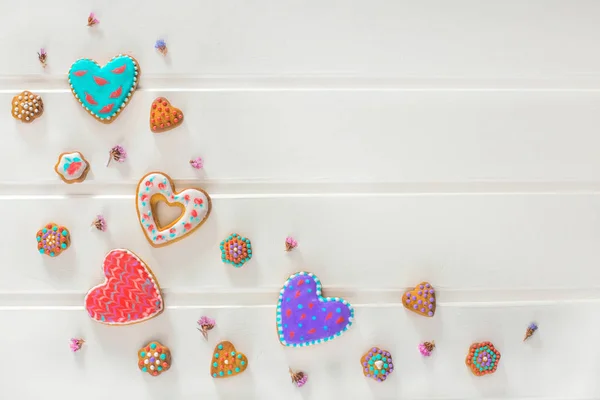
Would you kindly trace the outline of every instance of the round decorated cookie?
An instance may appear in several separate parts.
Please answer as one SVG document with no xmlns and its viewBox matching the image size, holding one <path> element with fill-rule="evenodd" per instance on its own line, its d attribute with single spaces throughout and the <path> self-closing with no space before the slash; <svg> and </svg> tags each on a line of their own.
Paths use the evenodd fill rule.
<svg viewBox="0 0 600 400">
<path fill-rule="evenodd" d="M 83 182 L 86 178 L 90 168 L 88 162 L 81 153 L 76 151 L 77 152 L 64 153 L 60 154 L 57 163 L 54 167 L 55 171 L 64 182 L 68 184 Z"/>
<path fill-rule="evenodd" d="M 347 301 L 337 297 L 333 298 L 322 296 L 322 286 L 320 281 L 314 274 L 307 272 L 299 272 L 289 277 L 280 292 L 279 299 L 276 310 L 276 321 L 279 338 L 282 345 L 293 347 L 304 347 L 332 340 L 340 336 L 349 329 L 353 322 L 354 316 L 354 309 Z"/>
<path fill-rule="evenodd" d="M 142 348 L 138 350 L 138 367 L 142 372 L 146 372 L 153 376 L 157 376 L 169 369 L 171 365 L 171 356 L 169 348 L 156 341 L 152 341 Z"/>
<path fill-rule="evenodd" d="M 39 95 L 27 91 L 23 91 L 12 99 L 12 117 L 24 123 L 30 123 L 42 115 L 44 108 L 42 100 Z"/>
<path fill-rule="evenodd" d="M 481 343 L 473 343 L 470 347 L 469 352 L 466 358 L 466 364 L 474 375 L 481 376 L 494 373 L 498 366 L 501 355 L 499 351 L 489 342 L 483 342 Z"/>
<path fill-rule="evenodd" d="M 373 347 L 363 355 L 360 361 L 363 369 L 363 374 L 367 377 L 371 378 L 379 382 L 384 382 L 393 371 L 394 367 L 392 357 L 389 351 L 381 349 L 377 347 Z"/>
<path fill-rule="evenodd" d="M 151 172 L 143 177 L 139 182 L 136 193 L 136 208 L 140 224 L 147 239 L 153 247 L 162 247 L 173 243 L 189 235 L 201 226 L 209 216 L 211 208 L 211 201 L 209 195 L 204 190 L 197 188 L 187 188 L 180 192 L 175 192 L 175 187 L 170 177 L 161 172 Z M 156 206 L 159 201 L 164 201 L 171 205 L 175 205 L 182 209 L 182 213 L 179 218 L 164 227 L 160 224 Z"/>
<path fill-rule="evenodd" d="M 211 361 L 210 373 L 213 378 L 229 378 L 244 372 L 248 366 L 248 360 L 245 354 L 238 352 L 233 344 L 228 341 L 222 341 L 215 347 Z"/>
<path fill-rule="evenodd" d="M 70 241 L 71 239 L 69 231 L 66 227 L 58 225 L 54 223 L 49 223 L 38 231 L 36 235 L 37 244 L 39 253 L 54 257 L 58 256 L 70 246 Z"/>
<path fill-rule="evenodd" d="M 137 60 L 128 55 L 119 54 L 102 67 L 95 61 L 90 59 L 79 59 L 73 63 L 68 73 L 68 78 L 72 93 L 86 111 L 102 123 L 112 123 L 126 107 L 137 87 L 141 71 Z"/>
<path fill-rule="evenodd" d="M 252 258 L 252 251 L 251 242 L 249 239 L 234 233 L 230 235 L 220 243 L 221 257 L 223 262 L 228 263 L 237 268 L 241 267 Z"/>
</svg>

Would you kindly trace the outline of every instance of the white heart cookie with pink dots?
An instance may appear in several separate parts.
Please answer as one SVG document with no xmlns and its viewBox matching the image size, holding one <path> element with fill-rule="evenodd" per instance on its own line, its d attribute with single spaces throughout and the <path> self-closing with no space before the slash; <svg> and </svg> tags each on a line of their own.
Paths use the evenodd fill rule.
<svg viewBox="0 0 600 400">
<path fill-rule="evenodd" d="M 136 193 L 136 207 L 139 221 L 147 239 L 153 247 L 160 247 L 165 246 L 183 238 L 199 228 L 209 216 L 212 206 L 210 197 L 203 189 L 189 188 L 179 192 L 175 192 L 175 187 L 169 176 L 160 172 L 151 172 L 143 177 L 139 182 Z M 174 221 L 164 227 L 159 224 L 156 212 L 156 204 L 163 200 L 170 205 L 175 205 L 182 209 L 181 215 Z"/>
</svg>

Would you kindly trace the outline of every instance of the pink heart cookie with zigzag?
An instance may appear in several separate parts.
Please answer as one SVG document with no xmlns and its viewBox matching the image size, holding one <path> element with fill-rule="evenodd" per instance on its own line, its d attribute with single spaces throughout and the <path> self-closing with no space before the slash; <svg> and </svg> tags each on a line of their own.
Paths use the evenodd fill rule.
<svg viewBox="0 0 600 400">
<path fill-rule="evenodd" d="M 108 253 L 104 259 L 103 268 L 106 279 L 104 283 L 94 287 L 87 293 L 84 301 L 86 310 L 91 318 L 98 322 L 110 325 L 127 325 L 145 321 L 158 315 L 164 310 L 164 303 L 158 282 L 150 269 L 143 260 L 129 250 L 123 249 L 115 249 Z"/>
</svg>

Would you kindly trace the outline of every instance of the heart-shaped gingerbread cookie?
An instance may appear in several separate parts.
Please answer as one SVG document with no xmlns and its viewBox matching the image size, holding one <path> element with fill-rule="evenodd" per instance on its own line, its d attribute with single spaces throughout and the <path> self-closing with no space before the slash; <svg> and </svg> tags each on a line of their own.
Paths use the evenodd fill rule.
<svg viewBox="0 0 600 400">
<path fill-rule="evenodd" d="M 211 366 L 210 373 L 213 378 L 226 378 L 234 376 L 245 371 L 248 365 L 248 358 L 242 353 L 237 352 L 235 347 L 230 341 L 222 341 L 215 347 L 212 359 L 211 360 Z"/>
<path fill-rule="evenodd" d="M 177 127 L 183 122 L 183 113 L 180 109 L 173 107 L 167 99 L 163 97 L 156 98 L 151 106 L 150 115 L 150 127 L 153 132 L 157 133 L 161 133 Z"/>
<path fill-rule="evenodd" d="M 85 307 L 90 317 L 96 321 L 110 325 L 126 325 L 145 321 L 159 315 L 164 309 L 163 300 L 158 282 L 148 266 L 136 255 L 127 249 L 114 249 L 106 255 L 103 265 L 104 274 L 106 278 L 105 282 L 91 289 L 87 294 L 84 301 Z"/>
<path fill-rule="evenodd" d="M 141 72 L 137 60 L 130 56 L 121 54 L 115 57 L 102 67 L 95 61 L 90 59 L 80 59 L 73 63 L 68 73 L 69 83 L 73 94 L 87 112 L 102 123 L 110 123 L 115 120 L 120 113 L 127 105 L 137 87 Z"/>
<path fill-rule="evenodd" d="M 153 247 L 162 247 L 181 239 L 188 235 L 201 226 L 208 217 L 211 209 L 211 200 L 207 192 L 201 189 L 189 188 L 177 193 L 169 176 L 160 172 L 151 172 L 143 177 L 138 184 L 136 195 L 136 207 L 139 221 L 147 239 Z M 182 209 L 182 213 L 178 219 L 163 227 L 159 225 L 156 213 L 156 203 L 164 201 L 171 205 L 176 205 Z"/>
<path fill-rule="evenodd" d="M 420 315 L 428 317 L 434 317 L 436 306 L 435 291 L 431 284 L 427 282 L 422 282 L 412 290 L 405 293 L 403 297 L 403 304 L 405 308 Z"/>
<path fill-rule="evenodd" d="M 349 329 L 353 322 L 354 310 L 348 302 L 342 299 L 322 297 L 321 282 L 314 274 L 306 272 L 299 272 L 289 277 L 280 292 L 276 313 L 276 320 L 278 333 L 281 344 L 293 347 L 303 347 L 333 340 Z"/>
</svg>

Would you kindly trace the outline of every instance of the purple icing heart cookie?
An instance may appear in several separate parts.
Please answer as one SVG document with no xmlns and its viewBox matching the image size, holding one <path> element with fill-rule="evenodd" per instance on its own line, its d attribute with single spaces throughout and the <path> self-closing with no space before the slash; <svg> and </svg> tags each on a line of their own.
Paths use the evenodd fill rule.
<svg viewBox="0 0 600 400">
<path fill-rule="evenodd" d="M 348 302 L 339 298 L 330 298 L 322 297 L 321 282 L 314 274 L 306 272 L 298 272 L 288 278 L 280 292 L 276 315 L 278 333 L 281 344 L 292 347 L 303 347 L 328 341 L 337 337 L 350 328 L 353 322 L 354 310 Z"/>
</svg>

